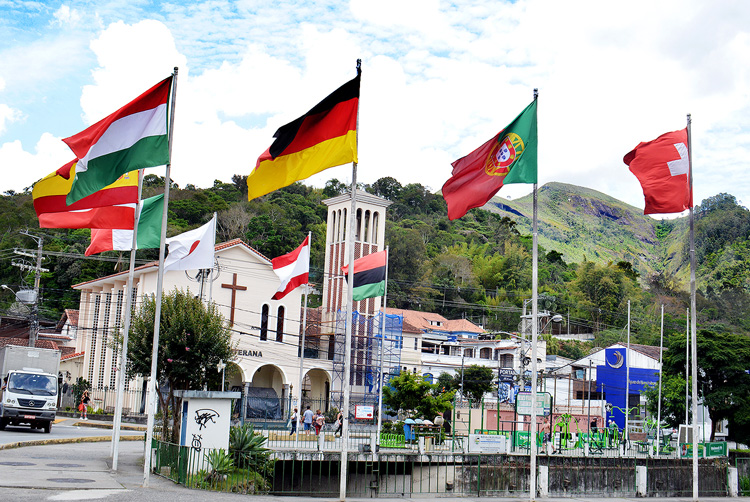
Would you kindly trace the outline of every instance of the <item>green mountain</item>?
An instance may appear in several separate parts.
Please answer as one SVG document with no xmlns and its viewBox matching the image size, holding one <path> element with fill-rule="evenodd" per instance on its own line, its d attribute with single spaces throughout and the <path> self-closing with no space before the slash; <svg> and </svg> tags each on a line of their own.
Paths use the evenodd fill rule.
<svg viewBox="0 0 750 502">
<path fill-rule="evenodd" d="M 587 260 L 600 263 L 628 261 L 642 277 L 646 278 L 665 270 L 682 278 L 683 272 L 689 272 L 682 254 L 687 237 L 687 218 L 683 217 L 665 222 L 643 215 L 642 210 L 593 189 L 551 181 L 538 189 L 538 242 L 544 249 L 560 252 L 567 263 L 577 263 Z M 533 195 L 529 195 L 515 200 L 507 200 L 496 196 L 482 208 L 513 220 L 522 234 L 532 234 Z"/>
</svg>

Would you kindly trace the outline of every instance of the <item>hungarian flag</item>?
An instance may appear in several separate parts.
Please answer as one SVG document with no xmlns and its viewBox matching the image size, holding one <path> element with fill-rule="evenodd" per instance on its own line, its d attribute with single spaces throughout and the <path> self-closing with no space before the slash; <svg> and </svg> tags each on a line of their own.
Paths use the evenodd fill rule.
<svg viewBox="0 0 750 502">
<path fill-rule="evenodd" d="M 448 218 L 452 220 L 463 217 L 470 209 L 483 206 L 506 184 L 537 182 L 537 100 L 535 99 L 501 132 L 471 153 L 453 162 L 452 177 L 442 186 L 442 194 L 448 206 Z"/>
<path fill-rule="evenodd" d="M 273 272 L 280 278 L 281 284 L 272 299 L 277 300 L 281 299 L 298 286 L 308 283 L 309 275 L 310 245 L 308 236 L 298 248 L 291 252 L 276 258 L 272 259 Z"/>
<path fill-rule="evenodd" d="M 373 253 L 354 261 L 354 279 L 353 300 L 356 301 L 379 296 L 385 295 L 385 285 L 387 261 L 387 251 L 384 250 L 379 252 Z M 348 282 L 348 266 L 343 266 L 342 270 Z"/>
<path fill-rule="evenodd" d="M 167 239 L 169 253 L 164 262 L 164 271 L 171 270 L 186 270 L 209 269 L 214 267 L 215 236 L 216 230 L 216 215 L 208 223 L 198 228 Z"/>
<path fill-rule="evenodd" d="M 654 140 L 640 143 L 630 152 L 624 156 L 623 161 L 640 182 L 645 196 L 645 203 L 644 214 L 661 214 L 681 212 L 693 206 L 689 175 L 690 166 L 689 159 L 687 128 L 663 134 Z"/>
<path fill-rule="evenodd" d="M 76 165 L 74 182 L 67 196 L 67 203 L 71 204 L 105 187 L 127 172 L 138 169 L 166 165 L 169 161 L 169 155 L 167 131 L 167 105 L 173 77 L 169 77 L 153 87 L 128 104 L 81 132 L 63 140 L 71 149 L 79 160 Z"/>
<path fill-rule="evenodd" d="M 138 223 L 137 244 L 136 249 L 150 249 L 159 248 L 160 242 L 164 195 L 162 194 L 141 201 L 141 211 Z M 91 243 L 85 252 L 86 256 L 111 250 L 127 251 L 132 249 L 133 230 L 131 224 L 131 229 L 91 229 Z"/>
<path fill-rule="evenodd" d="M 70 205 L 65 204 L 73 182 L 71 171 L 75 169 L 76 159 L 67 163 L 59 169 L 40 180 L 34 186 L 32 192 L 33 203 L 41 228 L 98 228 L 133 229 L 135 206 L 138 199 L 138 171 L 126 173 L 118 178 L 115 182 L 92 194 Z"/>
<path fill-rule="evenodd" d="M 360 81 L 359 71 L 357 77 L 340 87 L 304 115 L 278 129 L 274 135 L 275 141 L 258 159 L 255 168 L 248 177 L 248 201 L 309 177 L 328 168 L 352 162 L 357 162 L 357 121 Z"/>
</svg>

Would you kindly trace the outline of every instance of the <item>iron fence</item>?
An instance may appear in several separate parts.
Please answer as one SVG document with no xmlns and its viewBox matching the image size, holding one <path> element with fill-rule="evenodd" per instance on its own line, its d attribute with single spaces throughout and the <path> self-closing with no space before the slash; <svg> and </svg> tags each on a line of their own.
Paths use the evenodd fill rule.
<svg viewBox="0 0 750 502">
<path fill-rule="evenodd" d="M 436 451 L 420 452 L 408 449 L 381 451 L 356 451 L 350 455 L 346 488 L 347 496 L 358 497 L 517 497 L 529 491 L 529 457 L 525 455 L 454 453 Z M 271 451 L 238 465 L 236 452 L 185 447 L 154 440 L 154 472 L 191 488 L 240 493 L 333 497 L 339 495 L 340 453 L 335 451 Z M 549 497 L 617 496 L 622 497 L 636 497 L 636 467 L 645 465 L 647 469 L 647 497 L 688 497 L 692 492 L 691 460 L 670 458 L 620 459 L 602 457 L 540 456 L 538 465 L 547 466 Z M 724 496 L 728 494 L 726 460 L 700 460 L 699 483 L 701 496 Z M 227 458 L 236 459 L 232 466 L 226 463 Z"/>
<path fill-rule="evenodd" d="M 750 496 L 750 457 L 737 457 L 735 460 L 735 467 L 737 468 L 739 489 L 739 496 Z"/>
</svg>

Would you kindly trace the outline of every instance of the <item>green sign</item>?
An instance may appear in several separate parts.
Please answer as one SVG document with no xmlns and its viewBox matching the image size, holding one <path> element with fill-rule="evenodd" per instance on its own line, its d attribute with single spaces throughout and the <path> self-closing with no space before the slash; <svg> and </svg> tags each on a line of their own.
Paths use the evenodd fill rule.
<svg viewBox="0 0 750 502">
<path fill-rule="evenodd" d="M 698 458 L 722 457 L 726 457 L 728 454 L 727 442 L 707 442 L 707 443 L 698 443 Z M 692 458 L 693 447 L 692 443 L 680 443 L 680 458 Z"/>
</svg>

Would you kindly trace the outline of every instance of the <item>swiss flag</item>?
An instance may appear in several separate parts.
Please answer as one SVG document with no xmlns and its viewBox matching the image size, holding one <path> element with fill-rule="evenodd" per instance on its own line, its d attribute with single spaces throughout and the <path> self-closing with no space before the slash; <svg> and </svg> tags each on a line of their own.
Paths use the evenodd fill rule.
<svg viewBox="0 0 750 502">
<path fill-rule="evenodd" d="M 655 214 L 678 213 L 690 208 L 693 203 L 689 175 L 690 171 L 687 129 L 666 133 L 651 141 L 638 144 L 633 150 L 624 156 L 623 161 L 640 181 L 645 197 L 645 203 L 644 214 Z"/>
</svg>

